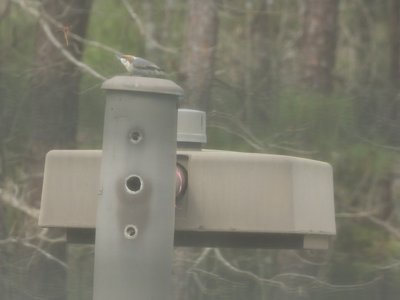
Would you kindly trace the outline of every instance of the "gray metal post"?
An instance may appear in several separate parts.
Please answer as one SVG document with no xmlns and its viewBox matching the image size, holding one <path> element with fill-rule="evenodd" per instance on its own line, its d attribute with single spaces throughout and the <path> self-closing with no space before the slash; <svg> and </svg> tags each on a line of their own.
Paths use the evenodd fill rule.
<svg viewBox="0 0 400 300">
<path fill-rule="evenodd" d="M 182 89 L 170 80 L 125 76 L 117 76 L 103 83 L 103 88 L 107 90 L 101 173 L 101 192 L 98 206 L 96 224 L 94 283 L 94 300 L 147 300 L 172 299 L 171 273 L 172 269 L 174 222 L 176 152 L 177 128 L 177 101 L 183 93 Z"/>
</svg>

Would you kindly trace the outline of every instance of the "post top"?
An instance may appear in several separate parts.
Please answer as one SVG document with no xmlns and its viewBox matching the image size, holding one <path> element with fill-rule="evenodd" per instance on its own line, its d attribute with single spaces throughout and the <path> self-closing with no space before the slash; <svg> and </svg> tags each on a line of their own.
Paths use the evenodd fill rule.
<svg viewBox="0 0 400 300">
<path fill-rule="evenodd" d="M 132 76 L 123 76 L 115 76 L 105 81 L 102 85 L 102 89 L 111 90 L 121 90 L 130 91 L 145 92 L 163 94 L 167 94 L 181 96 L 183 95 L 183 89 L 172 81 L 166 79 L 146 77 Z"/>
</svg>

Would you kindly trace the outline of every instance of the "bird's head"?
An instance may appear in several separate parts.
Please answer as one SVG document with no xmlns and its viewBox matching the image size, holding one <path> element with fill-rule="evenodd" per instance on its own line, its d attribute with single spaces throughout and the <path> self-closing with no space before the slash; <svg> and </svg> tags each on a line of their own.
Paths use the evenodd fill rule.
<svg viewBox="0 0 400 300">
<path fill-rule="evenodd" d="M 116 54 L 117 59 L 121 62 L 128 71 L 128 72 L 132 72 L 133 68 L 133 62 L 135 58 L 135 56 L 129 55 Z"/>
</svg>

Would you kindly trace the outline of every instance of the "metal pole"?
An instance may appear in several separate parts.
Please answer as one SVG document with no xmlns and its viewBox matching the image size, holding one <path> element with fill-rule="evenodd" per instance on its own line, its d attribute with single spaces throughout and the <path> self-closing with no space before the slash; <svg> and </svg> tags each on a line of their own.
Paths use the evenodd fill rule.
<svg viewBox="0 0 400 300">
<path fill-rule="evenodd" d="M 107 90 L 107 94 L 103 140 L 103 150 L 100 182 L 101 190 L 98 206 L 96 226 L 94 282 L 94 300 L 148 300 L 172 299 L 171 273 L 172 269 L 174 222 L 177 122 L 177 101 L 184 91 L 171 81 L 162 79 L 126 76 L 118 76 L 104 82 L 103 88 Z"/>
</svg>

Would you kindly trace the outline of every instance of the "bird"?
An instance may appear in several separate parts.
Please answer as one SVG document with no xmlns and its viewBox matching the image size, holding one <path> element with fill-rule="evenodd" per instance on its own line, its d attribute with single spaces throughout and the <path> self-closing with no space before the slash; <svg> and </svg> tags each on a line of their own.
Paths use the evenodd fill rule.
<svg viewBox="0 0 400 300">
<path fill-rule="evenodd" d="M 164 78 L 165 74 L 161 68 L 155 64 L 143 58 L 134 56 L 132 55 L 116 54 L 117 58 L 127 70 L 129 74 L 137 76 L 145 77 L 149 77 Z"/>
</svg>

